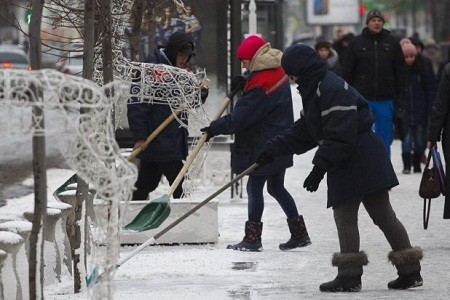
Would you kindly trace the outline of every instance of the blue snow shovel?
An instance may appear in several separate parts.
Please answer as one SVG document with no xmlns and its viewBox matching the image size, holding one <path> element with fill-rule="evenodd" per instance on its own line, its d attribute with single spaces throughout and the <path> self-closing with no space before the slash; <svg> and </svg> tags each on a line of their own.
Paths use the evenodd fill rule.
<svg viewBox="0 0 450 300">
<path fill-rule="evenodd" d="M 166 233 L 181 222 L 198 210 L 217 196 L 225 190 L 240 180 L 245 176 L 256 170 L 260 166 L 256 163 L 255 163 L 238 175 L 232 180 L 223 186 L 218 190 L 180 217 L 167 226 L 155 235 L 142 244 L 134 250 L 128 255 L 121 259 L 119 261 L 115 266 L 110 268 L 99 274 L 96 266 L 86 280 L 88 289 L 100 281 L 108 274 L 113 271 L 114 271 L 131 258 L 145 248 L 150 245 L 155 244 L 156 240 Z"/>
</svg>

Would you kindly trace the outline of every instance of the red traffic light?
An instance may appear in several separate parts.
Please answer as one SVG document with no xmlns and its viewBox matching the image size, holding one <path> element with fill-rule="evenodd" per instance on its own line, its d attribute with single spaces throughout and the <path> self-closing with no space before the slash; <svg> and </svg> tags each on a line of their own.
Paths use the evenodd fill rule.
<svg viewBox="0 0 450 300">
<path fill-rule="evenodd" d="M 358 8 L 359 15 L 361 15 L 361 16 L 365 15 L 366 11 L 366 9 L 364 5 L 364 4 L 361 3 Z"/>
</svg>

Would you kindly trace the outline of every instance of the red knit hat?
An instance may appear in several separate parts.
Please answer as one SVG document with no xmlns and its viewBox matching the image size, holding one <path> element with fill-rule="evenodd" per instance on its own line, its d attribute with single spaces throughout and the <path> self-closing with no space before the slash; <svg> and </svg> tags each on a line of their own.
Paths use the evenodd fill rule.
<svg viewBox="0 0 450 300">
<path fill-rule="evenodd" d="M 243 40 L 241 44 L 238 47 L 236 53 L 238 59 L 243 60 L 252 60 L 253 57 L 258 50 L 267 43 L 265 40 L 255 35 L 252 35 Z"/>
</svg>

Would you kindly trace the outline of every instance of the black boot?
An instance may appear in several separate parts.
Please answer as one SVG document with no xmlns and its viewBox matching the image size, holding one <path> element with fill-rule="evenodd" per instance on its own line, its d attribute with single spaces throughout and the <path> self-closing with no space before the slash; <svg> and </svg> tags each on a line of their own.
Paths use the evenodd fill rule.
<svg viewBox="0 0 450 300">
<path fill-rule="evenodd" d="M 409 248 L 398 251 L 391 251 L 388 256 L 388 258 L 391 262 L 397 268 L 399 277 L 395 280 L 388 282 L 388 289 L 407 289 L 415 287 L 423 286 L 423 280 L 420 274 L 421 266 L 420 261 L 423 257 L 423 251 L 418 247 L 412 247 L 414 248 Z"/>
<path fill-rule="evenodd" d="M 255 222 L 247 221 L 245 224 L 245 235 L 243 239 L 240 243 L 232 245 L 228 245 L 226 249 L 230 249 L 242 251 L 260 252 L 263 250 L 261 241 L 261 237 L 263 224 L 262 222 Z"/>
<path fill-rule="evenodd" d="M 410 174 L 411 172 L 411 154 L 409 153 L 402 153 L 402 158 L 404 167 L 402 173 L 405 174 Z"/>
<path fill-rule="evenodd" d="M 288 250 L 293 249 L 299 247 L 303 247 L 311 244 L 304 221 L 303 216 L 296 216 L 298 217 L 288 218 L 287 220 L 288 226 L 291 234 L 291 238 L 285 243 L 281 243 L 279 246 L 279 250 Z"/>
<path fill-rule="evenodd" d="M 421 159 L 422 153 L 414 153 L 413 156 L 413 169 L 414 173 L 420 173 L 422 172 L 421 167 Z"/>
<path fill-rule="evenodd" d="M 338 267 L 338 273 L 337 277 L 333 280 L 329 282 L 324 283 L 320 285 L 320 291 L 325 292 L 359 292 L 362 286 L 361 281 L 361 277 L 363 273 L 363 265 L 368 265 L 368 259 L 366 253 L 363 251 L 356 253 L 334 253 L 332 260 L 332 265 Z"/>
</svg>

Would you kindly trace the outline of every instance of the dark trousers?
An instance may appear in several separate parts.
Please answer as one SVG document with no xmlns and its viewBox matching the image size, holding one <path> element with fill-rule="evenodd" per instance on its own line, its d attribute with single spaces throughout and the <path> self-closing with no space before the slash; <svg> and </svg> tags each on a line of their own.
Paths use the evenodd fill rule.
<svg viewBox="0 0 450 300">
<path fill-rule="evenodd" d="M 267 180 L 267 192 L 276 199 L 288 218 L 297 217 L 298 213 L 295 202 L 289 192 L 285 189 L 284 184 L 285 170 L 284 170 L 276 174 L 267 176 L 249 176 L 247 185 L 248 201 L 248 215 L 249 221 L 256 222 L 261 222 L 261 220 L 264 208 L 264 202 L 263 189 Z"/>
<path fill-rule="evenodd" d="M 136 189 L 133 193 L 133 200 L 144 200 L 148 199 L 149 193 L 153 191 L 157 188 L 163 174 L 166 177 L 170 184 L 172 184 L 182 168 L 183 168 L 183 161 L 153 162 L 141 161 L 139 169 L 138 178 L 135 185 Z M 173 194 L 173 198 L 181 198 L 183 191 L 182 187 L 183 179 L 176 189 Z"/>
<path fill-rule="evenodd" d="M 361 201 L 375 225 L 381 229 L 392 249 L 396 251 L 411 247 L 409 237 L 403 225 L 398 219 L 390 203 L 388 190 L 384 190 L 379 192 L 369 194 L 365 196 L 359 201 L 354 201 L 346 203 L 334 209 L 334 215 L 339 239 L 340 249 L 341 253 L 355 253 L 360 251 L 360 239 L 358 227 L 358 212 Z"/>
</svg>

